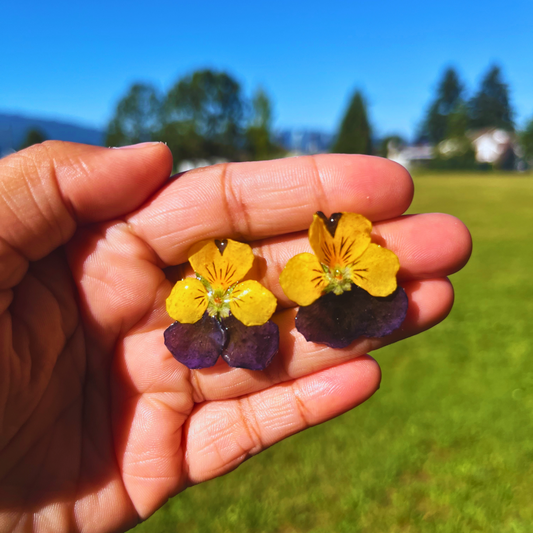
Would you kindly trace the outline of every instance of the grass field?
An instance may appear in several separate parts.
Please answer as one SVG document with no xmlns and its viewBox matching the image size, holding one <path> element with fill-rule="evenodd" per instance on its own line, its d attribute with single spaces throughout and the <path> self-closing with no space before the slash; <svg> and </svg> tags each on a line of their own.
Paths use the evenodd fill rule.
<svg viewBox="0 0 533 533">
<path fill-rule="evenodd" d="M 374 353 L 384 370 L 381 389 L 363 406 L 335 420 L 295 436 L 251 460 L 227 476 L 190 489 L 175 498 L 145 523 L 135 528 L 135 532 L 239 533 L 362 532 L 367 533 L 470 532 L 519 533 L 533 530 L 533 178 L 476 175 L 422 176 L 416 179 L 416 198 L 410 212 L 440 211 L 454 214 L 467 223 L 474 237 L 474 253 L 468 267 L 452 278 L 456 289 L 456 304 L 449 318 L 432 331 Z"/>
</svg>

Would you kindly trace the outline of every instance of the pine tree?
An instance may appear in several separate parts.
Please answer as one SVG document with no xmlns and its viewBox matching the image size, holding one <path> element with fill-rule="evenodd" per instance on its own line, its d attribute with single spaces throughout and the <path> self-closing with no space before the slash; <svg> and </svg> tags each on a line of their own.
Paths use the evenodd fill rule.
<svg viewBox="0 0 533 533">
<path fill-rule="evenodd" d="M 364 99 L 360 91 L 356 91 L 352 98 L 342 121 L 337 138 L 332 148 L 332 152 L 339 153 L 372 154 L 372 149 L 371 128 L 368 120 L 366 106 Z"/>
<path fill-rule="evenodd" d="M 499 66 L 495 65 L 490 68 L 482 81 L 481 86 L 478 92 L 472 99 L 469 104 L 470 124 L 470 128 L 476 128 L 495 127 L 510 131 L 514 131 L 513 111 L 510 102 L 508 86 L 502 79 L 501 70 Z"/>
<path fill-rule="evenodd" d="M 522 149 L 524 153 L 524 157 L 526 161 L 533 163 L 533 117 L 526 125 L 525 129 L 520 135 L 520 142 Z"/>
<path fill-rule="evenodd" d="M 470 140 L 466 134 L 469 120 L 467 107 L 463 102 L 456 105 L 447 117 L 445 139 L 434 146 L 434 158 L 430 163 L 430 167 L 449 170 L 472 169 L 476 168 L 476 155 L 475 150 Z"/>
<path fill-rule="evenodd" d="M 455 68 L 449 67 L 444 73 L 438 86 L 436 98 L 430 105 L 420 131 L 419 136 L 428 140 L 433 144 L 437 144 L 446 138 L 449 127 L 449 118 L 463 103 L 464 86 L 460 80 Z"/>
</svg>

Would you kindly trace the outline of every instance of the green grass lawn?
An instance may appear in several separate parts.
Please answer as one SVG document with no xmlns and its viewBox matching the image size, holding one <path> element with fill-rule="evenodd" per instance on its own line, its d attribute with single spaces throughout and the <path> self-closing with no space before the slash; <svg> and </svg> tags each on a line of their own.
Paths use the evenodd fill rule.
<svg viewBox="0 0 533 533">
<path fill-rule="evenodd" d="M 251 460 L 227 476 L 190 489 L 175 498 L 145 523 L 135 528 L 135 533 L 186 531 L 190 533 L 402 532 L 472 532 L 517 533 L 533 531 L 533 179 L 508 175 L 445 175 L 416 177 L 416 196 L 410 212 L 442 211 L 458 216 L 470 227 L 474 240 L 474 253 L 468 267 L 452 278 L 456 291 L 456 304 L 449 318 L 429 332 L 374 353 L 383 368 L 382 388 L 365 405 L 328 423 L 292 437 Z"/>
</svg>

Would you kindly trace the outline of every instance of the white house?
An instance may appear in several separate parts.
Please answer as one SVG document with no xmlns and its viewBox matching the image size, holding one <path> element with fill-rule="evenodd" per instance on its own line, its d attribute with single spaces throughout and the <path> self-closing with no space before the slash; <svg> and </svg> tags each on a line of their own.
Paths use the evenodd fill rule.
<svg viewBox="0 0 533 533">
<path fill-rule="evenodd" d="M 408 146 L 399 146 L 395 141 L 390 141 L 387 146 L 387 158 L 400 164 L 408 169 L 416 164 L 431 160 L 433 157 L 433 147 L 429 144 L 424 144 Z"/>
<path fill-rule="evenodd" d="M 479 130 L 472 130 L 467 132 L 467 137 L 475 151 L 477 163 L 501 164 L 506 161 L 513 161 L 522 155 L 514 134 L 505 130 L 496 128 L 486 128 Z M 392 140 L 388 145 L 388 158 L 401 164 L 407 168 L 429 161 L 435 157 L 435 151 L 446 157 L 450 157 L 459 151 L 464 150 L 464 146 L 459 139 L 451 139 L 442 140 L 436 147 L 429 144 L 424 144 L 409 146 L 400 146 Z"/>
<path fill-rule="evenodd" d="M 480 130 L 473 130 L 467 133 L 467 136 L 470 140 L 476 152 L 476 160 L 481 163 L 495 163 L 501 160 L 503 156 L 511 150 L 515 153 L 514 140 L 514 135 L 504 130 L 495 128 L 487 128 Z"/>
</svg>

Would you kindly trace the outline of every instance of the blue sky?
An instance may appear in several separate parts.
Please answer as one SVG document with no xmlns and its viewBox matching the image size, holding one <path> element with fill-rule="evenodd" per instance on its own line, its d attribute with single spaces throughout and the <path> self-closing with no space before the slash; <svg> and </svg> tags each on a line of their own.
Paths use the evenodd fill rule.
<svg viewBox="0 0 533 533">
<path fill-rule="evenodd" d="M 475 91 L 483 74 L 494 61 L 502 66 L 520 126 L 533 115 L 533 4 L 532 0 L 471 2 L 463 0 L 433 1 L 292 1 L 288 0 L 217 2 L 203 0 L 136 2 L 94 0 L 90 2 L 32 1 L 3 3 L 1 11 L 0 52 L 2 68 L 0 75 L 0 112 L 15 112 L 69 120 L 90 126 L 105 127 L 118 100 L 133 81 L 148 81 L 166 91 L 178 78 L 198 68 L 210 67 L 232 72 L 248 95 L 261 84 L 275 101 L 275 127 L 305 127 L 335 131 L 353 89 L 361 88 L 368 99 L 371 122 L 378 134 L 394 133 L 413 135 L 445 66 L 455 65 L 470 91 Z"/>
</svg>

